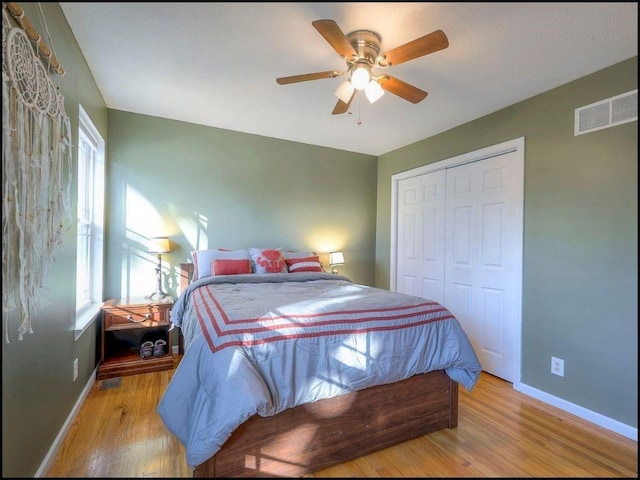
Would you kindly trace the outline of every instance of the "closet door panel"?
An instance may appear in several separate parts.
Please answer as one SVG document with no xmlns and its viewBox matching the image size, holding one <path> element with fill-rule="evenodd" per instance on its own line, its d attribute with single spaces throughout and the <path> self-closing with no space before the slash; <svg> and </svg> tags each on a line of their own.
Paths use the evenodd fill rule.
<svg viewBox="0 0 640 480">
<path fill-rule="evenodd" d="M 510 244 L 511 226 L 509 222 L 510 189 L 509 178 L 509 154 L 495 157 L 449 169 L 447 177 L 446 230 L 447 245 L 453 245 L 453 252 L 447 251 L 445 271 L 445 303 L 459 320 L 469 337 L 485 371 L 508 380 L 513 381 L 514 348 L 512 324 L 509 320 L 512 316 L 512 272 L 508 250 Z M 460 285 L 469 285 L 468 304 L 459 309 L 455 292 L 460 289 Z"/>
<path fill-rule="evenodd" d="M 410 178 L 400 182 L 399 187 L 398 247 L 397 257 L 399 265 L 396 291 L 416 296 L 420 290 L 419 271 L 419 258 L 421 254 L 421 208 L 419 200 L 419 178 Z"/>
<path fill-rule="evenodd" d="M 395 290 L 440 302 L 444 302 L 444 276 L 445 248 L 444 241 L 446 172 L 443 170 L 403 180 L 398 184 L 399 200 L 397 255 L 398 273 Z"/>
</svg>

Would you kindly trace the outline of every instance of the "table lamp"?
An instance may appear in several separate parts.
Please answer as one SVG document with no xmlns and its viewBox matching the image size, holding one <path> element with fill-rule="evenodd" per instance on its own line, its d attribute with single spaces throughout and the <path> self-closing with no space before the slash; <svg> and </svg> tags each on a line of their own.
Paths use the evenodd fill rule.
<svg viewBox="0 0 640 480">
<path fill-rule="evenodd" d="M 155 270 L 157 277 L 157 285 L 156 292 L 152 293 L 148 298 L 152 298 L 157 295 L 157 300 L 161 300 L 169 295 L 162 290 L 161 258 L 162 253 L 170 253 L 170 248 L 169 239 L 166 237 L 153 237 L 149 239 L 149 253 L 157 253 L 158 264 Z"/>
<path fill-rule="evenodd" d="M 329 265 L 335 268 L 332 268 L 331 273 L 336 274 L 338 274 L 338 269 L 333 266 L 337 265 L 341 265 L 344 264 L 344 257 L 342 252 L 341 251 L 338 251 L 334 252 L 330 252 L 329 255 Z"/>
</svg>

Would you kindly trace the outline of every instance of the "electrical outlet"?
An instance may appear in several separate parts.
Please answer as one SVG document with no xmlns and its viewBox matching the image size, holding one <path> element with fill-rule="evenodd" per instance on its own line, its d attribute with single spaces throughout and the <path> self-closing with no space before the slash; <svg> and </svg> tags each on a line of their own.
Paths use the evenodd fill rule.
<svg viewBox="0 0 640 480">
<path fill-rule="evenodd" d="M 74 361 L 73 366 L 73 379 L 74 383 L 77 379 L 79 374 L 79 362 L 77 357 Z"/>
<path fill-rule="evenodd" d="M 551 373 L 562 377 L 564 376 L 564 360 L 555 357 L 551 357 Z"/>
</svg>

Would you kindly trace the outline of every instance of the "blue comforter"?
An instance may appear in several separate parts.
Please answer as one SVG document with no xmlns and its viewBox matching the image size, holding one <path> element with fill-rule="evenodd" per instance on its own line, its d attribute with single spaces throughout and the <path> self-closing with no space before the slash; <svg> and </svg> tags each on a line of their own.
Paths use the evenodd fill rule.
<svg viewBox="0 0 640 480">
<path fill-rule="evenodd" d="M 271 416 L 291 407 L 381 384 L 396 382 L 417 374 L 444 369 L 451 378 L 471 390 L 477 381 L 481 366 L 466 335 L 453 315 L 440 304 L 421 298 L 356 284 L 342 276 L 315 272 L 208 277 L 194 282 L 180 295 L 171 312 L 171 321 L 181 328 L 185 341 L 185 353 L 158 406 L 158 411 L 167 427 L 185 445 L 188 464 L 193 468 L 213 456 L 235 429 L 252 415 Z"/>
</svg>

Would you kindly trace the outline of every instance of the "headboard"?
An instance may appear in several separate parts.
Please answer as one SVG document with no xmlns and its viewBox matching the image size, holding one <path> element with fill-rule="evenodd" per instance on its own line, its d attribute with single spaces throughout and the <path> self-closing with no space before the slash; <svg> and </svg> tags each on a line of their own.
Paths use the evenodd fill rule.
<svg viewBox="0 0 640 480">
<path fill-rule="evenodd" d="M 194 263 L 180 263 L 180 279 L 179 284 L 180 292 L 184 291 L 191 281 L 194 271 Z"/>
</svg>

